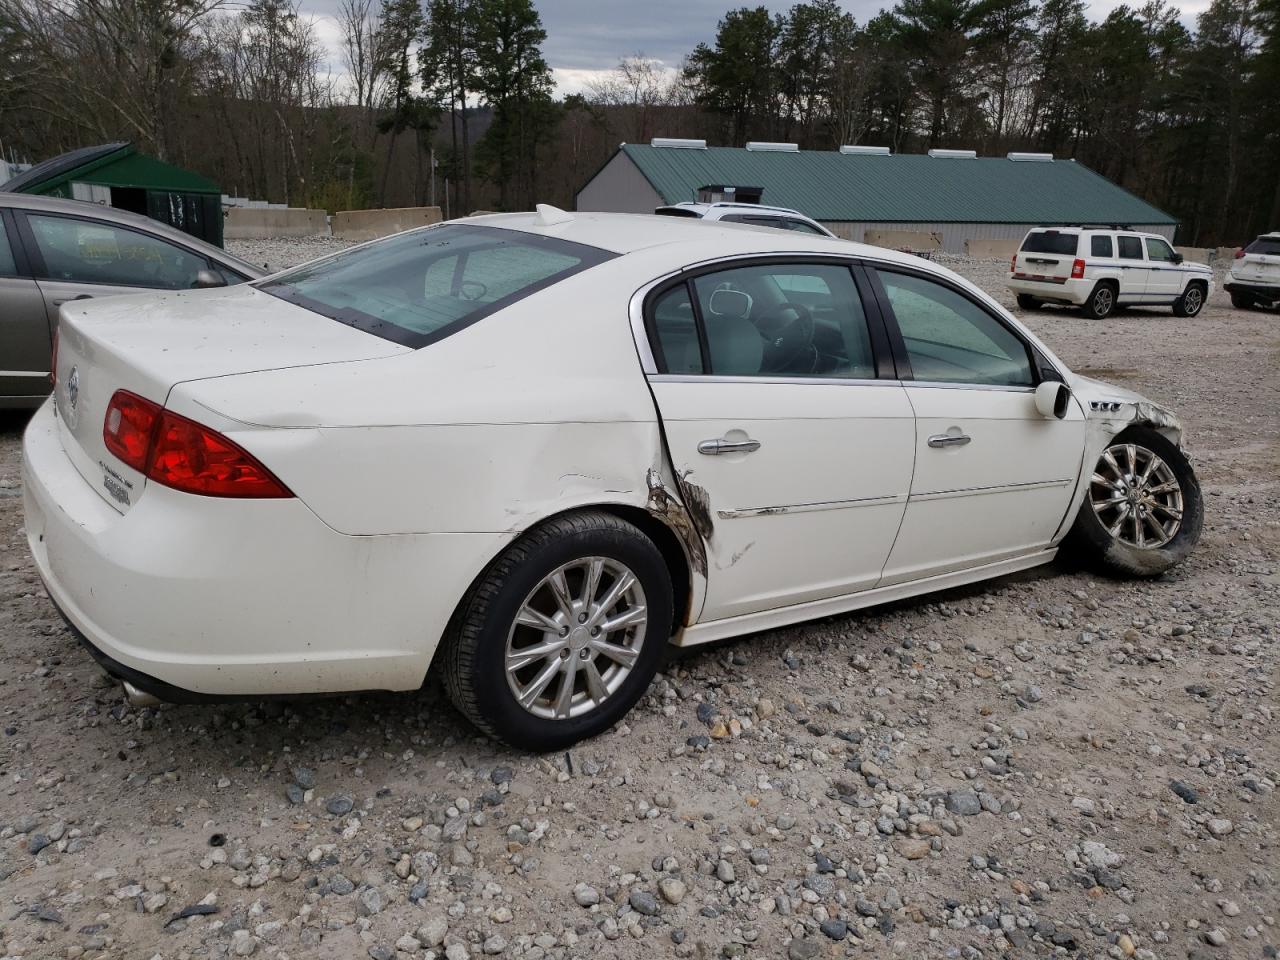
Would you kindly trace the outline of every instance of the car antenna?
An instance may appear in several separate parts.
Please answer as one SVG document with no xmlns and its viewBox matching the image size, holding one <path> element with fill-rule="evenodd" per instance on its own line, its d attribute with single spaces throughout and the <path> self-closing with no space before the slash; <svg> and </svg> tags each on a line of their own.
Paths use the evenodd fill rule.
<svg viewBox="0 0 1280 960">
<path fill-rule="evenodd" d="M 536 215 L 535 222 L 542 226 L 549 226 L 569 222 L 575 219 L 573 214 L 551 205 L 542 203 L 536 205 Z"/>
</svg>

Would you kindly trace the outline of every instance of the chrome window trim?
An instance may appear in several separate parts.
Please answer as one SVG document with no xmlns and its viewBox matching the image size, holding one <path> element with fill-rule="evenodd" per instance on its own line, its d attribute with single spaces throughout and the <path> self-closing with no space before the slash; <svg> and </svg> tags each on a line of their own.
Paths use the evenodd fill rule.
<svg viewBox="0 0 1280 960">
<path fill-rule="evenodd" d="M 765 384 L 819 385 L 866 386 L 883 387 L 887 386 L 902 387 L 903 383 L 897 380 L 820 377 L 779 377 L 734 375 L 662 374 L 647 374 L 650 383 L 702 383 L 713 382 L 757 385 Z"/>
</svg>

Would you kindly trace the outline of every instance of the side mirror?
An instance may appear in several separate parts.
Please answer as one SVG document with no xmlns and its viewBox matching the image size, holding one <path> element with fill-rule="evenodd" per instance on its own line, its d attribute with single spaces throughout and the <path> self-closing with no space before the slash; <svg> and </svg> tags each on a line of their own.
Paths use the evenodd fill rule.
<svg viewBox="0 0 1280 960">
<path fill-rule="evenodd" d="M 1172 261 L 1176 264 L 1180 264 L 1184 262 L 1184 256 L 1181 254 L 1176 252 L 1173 254 Z"/>
<path fill-rule="evenodd" d="M 1056 381 L 1043 381 L 1036 389 L 1034 393 L 1034 401 L 1036 409 L 1043 417 L 1061 419 L 1065 418 L 1071 393 L 1066 384 Z"/>
<path fill-rule="evenodd" d="M 197 271 L 195 280 L 192 285 L 192 289 L 201 289 L 222 287 L 227 285 L 224 277 L 219 273 L 215 271 L 207 269 Z"/>
</svg>

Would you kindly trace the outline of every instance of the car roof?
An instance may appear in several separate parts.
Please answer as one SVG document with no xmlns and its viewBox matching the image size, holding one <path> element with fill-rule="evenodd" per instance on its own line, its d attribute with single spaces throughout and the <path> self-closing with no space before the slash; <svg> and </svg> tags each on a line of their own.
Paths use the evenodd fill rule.
<svg viewBox="0 0 1280 960">
<path fill-rule="evenodd" d="M 249 273 L 252 279 L 265 275 L 263 268 L 243 260 L 215 246 L 157 220 L 138 214 L 97 203 L 31 194 L 0 192 L 0 208 L 21 209 L 37 212 L 58 213 L 89 218 L 139 229 L 195 249 L 220 261 Z"/>
<path fill-rule="evenodd" d="M 822 235 L 778 230 L 745 224 L 695 218 L 666 217 L 641 214 L 579 212 L 565 215 L 567 219 L 547 224 L 536 213 L 497 214 L 467 218 L 450 222 L 497 227 L 566 240 L 622 254 L 668 246 L 676 258 L 692 262 L 740 254 L 797 253 L 814 252 L 866 257 L 920 265 L 918 258 L 885 248 L 869 246 Z M 684 246 L 697 246 L 696 256 L 691 256 Z"/>
<path fill-rule="evenodd" d="M 1166 239 L 1160 234 L 1145 230 L 1123 225 L 1042 225 L 1030 228 L 1029 233 L 1042 232 L 1083 233 L 1122 233 Z"/>
</svg>

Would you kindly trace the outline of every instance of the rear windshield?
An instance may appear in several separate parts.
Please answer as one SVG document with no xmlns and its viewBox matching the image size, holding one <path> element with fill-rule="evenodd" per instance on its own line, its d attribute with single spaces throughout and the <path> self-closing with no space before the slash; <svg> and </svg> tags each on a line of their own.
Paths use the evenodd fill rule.
<svg viewBox="0 0 1280 960">
<path fill-rule="evenodd" d="M 258 289 L 330 318 L 400 344 L 419 348 L 441 339 L 560 280 L 612 258 L 616 255 L 598 248 L 505 229 L 459 224 L 447 224 L 397 235 L 309 264 L 258 283 Z"/>
<path fill-rule="evenodd" d="M 1259 237 L 1245 248 L 1245 253 L 1249 254 L 1266 255 L 1275 256 L 1280 255 L 1280 239 L 1265 237 Z"/>
<path fill-rule="evenodd" d="M 1021 248 L 1022 252 L 1037 253 L 1044 253 L 1064 255 L 1074 255 L 1077 250 L 1079 235 L 1075 233 L 1065 233 L 1057 231 L 1037 231 L 1028 234 Z"/>
</svg>

